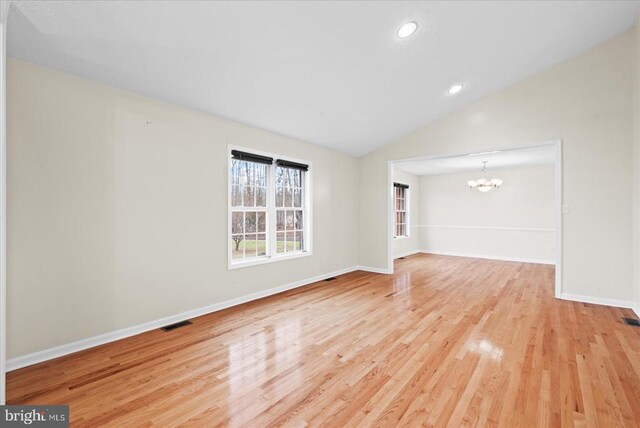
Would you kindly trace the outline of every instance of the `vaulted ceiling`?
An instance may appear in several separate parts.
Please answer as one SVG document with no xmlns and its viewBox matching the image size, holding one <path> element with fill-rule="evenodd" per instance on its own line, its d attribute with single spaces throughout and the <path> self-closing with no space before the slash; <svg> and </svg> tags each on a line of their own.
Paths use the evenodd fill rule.
<svg viewBox="0 0 640 428">
<path fill-rule="evenodd" d="M 9 15 L 8 49 L 11 56 L 190 108 L 197 109 L 358 156 L 363 155 L 469 103 L 572 56 L 631 27 L 640 9 L 640 2 L 593 1 L 577 2 L 304 2 L 58 1 L 52 2 L 16 1 Z M 417 32 L 404 40 L 397 36 L 398 27 L 411 20 L 418 24 Z M 457 96 L 446 96 L 447 88 L 459 81 L 466 86 Z"/>
</svg>

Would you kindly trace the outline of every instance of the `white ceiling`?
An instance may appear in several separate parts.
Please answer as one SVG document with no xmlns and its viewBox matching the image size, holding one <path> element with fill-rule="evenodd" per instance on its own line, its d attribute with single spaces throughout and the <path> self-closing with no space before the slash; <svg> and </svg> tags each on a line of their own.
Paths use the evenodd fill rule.
<svg viewBox="0 0 640 428">
<path fill-rule="evenodd" d="M 358 156 L 368 153 L 475 100 L 582 51 L 631 27 L 640 10 L 640 2 L 593 1 L 573 2 L 223 2 L 155 1 L 19 1 L 11 8 L 8 27 L 8 47 L 10 55 L 34 63 L 92 79 L 158 99 L 208 112 Z M 396 37 L 398 26 L 412 19 L 420 24 L 417 33 L 404 41 Z M 466 89 L 456 97 L 444 96 L 448 86 L 463 81 Z"/>
<path fill-rule="evenodd" d="M 536 147 L 479 153 L 462 156 L 458 156 L 430 159 L 421 159 L 394 163 L 395 168 L 417 175 L 427 175 L 451 173 L 469 171 L 475 171 L 480 172 L 484 161 L 487 161 L 487 171 L 504 168 L 539 165 L 551 165 L 555 164 L 556 154 L 554 145 L 545 145 Z"/>
</svg>

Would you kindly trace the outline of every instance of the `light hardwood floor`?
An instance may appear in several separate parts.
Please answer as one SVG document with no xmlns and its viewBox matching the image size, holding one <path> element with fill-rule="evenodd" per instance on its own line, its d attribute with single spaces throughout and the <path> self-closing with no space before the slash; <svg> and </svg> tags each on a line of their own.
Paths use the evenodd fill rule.
<svg viewBox="0 0 640 428">
<path fill-rule="evenodd" d="M 392 276 L 354 271 L 330 282 L 320 282 L 279 295 L 194 319 L 192 325 L 169 332 L 154 331 L 7 374 L 9 403 L 70 404 L 72 426 L 303 426 L 467 426 L 586 427 L 640 426 L 640 329 L 622 324 L 621 316 L 634 317 L 632 311 L 553 299 L 554 270 L 552 266 L 418 254 L 396 262 L 396 273 Z"/>
</svg>

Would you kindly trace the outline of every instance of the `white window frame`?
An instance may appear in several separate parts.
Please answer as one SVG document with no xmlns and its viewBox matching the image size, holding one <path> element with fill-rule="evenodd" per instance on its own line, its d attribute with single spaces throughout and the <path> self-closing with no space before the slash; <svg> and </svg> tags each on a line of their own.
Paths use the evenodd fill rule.
<svg viewBox="0 0 640 428">
<path fill-rule="evenodd" d="M 228 145 L 227 158 L 227 180 L 228 198 L 227 205 L 228 211 L 227 238 L 228 266 L 229 270 L 311 256 L 313 245 L 312 232 L 313 228 L 312 209 L 313 194 L 312 179 L 313 168 L 311 162 L 304 160 L 236 145 Z M 249 259 L 232 260 L 232 211 L 244 210 L 244 207 L 232 207 L 232 182 L 231 177 L 232 149 L 263 156 L 275 159 L 268 172 L 267 195 L 267 219 L 266 224 L 267 254 Z M 276 231 L 277 211 L 275 204 L 275 179 L 276 159 L 284 160 L 309 165 L 308 170 L 303 173 L 303 190 L 302 194 L 303 222 L 304 226 L 303 233 L 305 248 L 300 251 L 284 253 L 277 253 Z"/>
<path fill-rule="evenodd" d="M 393 199 L 394 207 L 394 239 L 406 239 L 410 238 L 410 187 L 405 188 L 404 191 L 405 208 L 404 211 L 400 211 L 396 209 L 397 203 L 395 192 L 395 186 L 393 187 L 394 191 L 393 193 L 394 197 Z M 405 229 L 406 235 L 396 235 L 397 227 L 397 212 L 404 212 L 405 214 Z M 408 184 L 399 182 L 395 183 L 406 185 L 409 186 Z"/>
</svg>

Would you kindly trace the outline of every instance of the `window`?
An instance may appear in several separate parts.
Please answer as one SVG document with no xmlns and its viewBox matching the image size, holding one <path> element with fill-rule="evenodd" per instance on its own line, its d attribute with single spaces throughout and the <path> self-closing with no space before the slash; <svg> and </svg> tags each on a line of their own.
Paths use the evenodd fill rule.
<svg viewBox="0 0 640 428">
<path fill-rule="evenodd" d="M 229 267 L 232 268 L 310 255 L 310 199 L 308 195 L 310 176 L 308 164 L 280 158 L 236 150 L 231 150 L 229 177 Z"/>
<path fill-rule="evenodd" d="M 276 253 L 289 253 L 304 250 L 304 214 L 303 191 L 303 176 L 305 171 L 301 169 L 288 166 L 289 163 L 279 160 L 276 165 L 275 190 L 276 224 Z"/>
<path fill-rule="evenodd" d="M 409 195 L 409 186 L 401 183 L 394 183 L 395 215 L 395 231 L 394 238 L 409 237 L 409 212 L 408 214 L 409 203 L 408 199 Z"/>
</svg>

